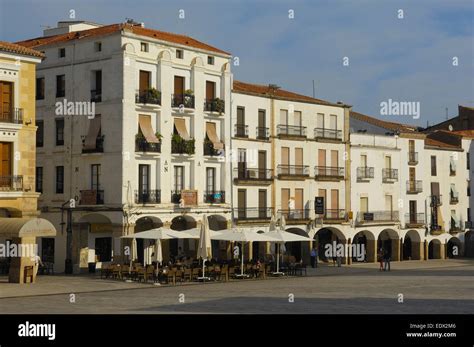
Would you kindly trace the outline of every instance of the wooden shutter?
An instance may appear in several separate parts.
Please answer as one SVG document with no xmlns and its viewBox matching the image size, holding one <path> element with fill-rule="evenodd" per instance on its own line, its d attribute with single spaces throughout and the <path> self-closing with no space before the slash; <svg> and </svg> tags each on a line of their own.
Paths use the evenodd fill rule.
<svg viewBox="0 0 474 347">
<path fill-rule="evenodd" d="M 3 143 L 0 143 L 0 156 L 1 154 L 0 160 L 1 164 L 0 171 L 0 176 L 10 176 L 12 172 L 12 157 L 11 159 L 12 153 L 12 143 L 5 142 L 1 142 Z"/>
<path fill-rule="evenodd" d="M 281 165 L 289 166 L 289 148 L 287 147 L 282 147 L 281 150 Z"/>
<path fill-rule="evenodd" d="M 174 92 L 175 96 L 178 95 L 183 95 L 184 93 L 185 83 L 184 77 L 178 76 L 174 76 Z"/>
<path fill-rule="evenodd" d="M 325 167 L 326 165 L 326 150 L 324 149 L 319 149 L 318 152 L 318 166 L 321 167 Z"/>
<path fill-rule="evenodd" d="M 295 189 L 295 209 L 298 210 L 302 211 L 304 208 L 304 193 L 303 189 Z"/>
<path fill-rule="evenodd" d="M 12 83 L 4 82 L 0 82 L 0 106 L 1 108 L 0 113 L 1 111 L 0 117 L 8 117 L 11 111 L 13 90 Z"/>
<path fill-rule="evenodd" d="M 338 151 L 336 150 L 331 150 L 331 165 L 332 167 L 337 168 L 339 167 L 338 162 Z"/>
<path fill-rule="evenodd" d="M 206 81 L 206 99 L 207 101 L 211 101 L 211 100 L 215 99 L 215 82 L 210 81 Z"/>
<path fill-rule="evenodd" d="M 365 213 L 368 212 L 368 197 L 360 197 L 360 211 L 361 213 Z"/>
<path fill-rule="evenodd" d="M 337 189 L 332 189 L 331 192 L 331 209 L 336 210 L 340 209 L 339 208 L 339 190 Z"/>
<path fill-rule="evenodd" d="M 295 148 L 295 165 L 299 166 L 303 166 L 303 148 Z"/>
<path fill-rule="evenodd" d="M 281 209 L 284 210 L 288 210 L 289 208 L 288 204 L 290 197 L 290 189 L 284 188 L 282 188 L 281 191 Z"/>
<path fill-rule="evenodd" d="M 139 75 L 139 89 L 140 91 L 144 91 L 150 88 L 150 73 L 151 72 L 147 71 L 140 70 Z"/>
</svg>

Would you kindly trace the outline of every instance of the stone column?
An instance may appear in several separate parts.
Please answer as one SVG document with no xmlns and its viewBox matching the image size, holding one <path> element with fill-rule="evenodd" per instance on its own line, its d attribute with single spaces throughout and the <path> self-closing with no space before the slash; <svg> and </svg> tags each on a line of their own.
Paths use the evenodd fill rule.
<svg viewBox="0 0 474 347">
<path fill-rule="evenodd" d="M 367 239 L 367 248 L 366 252 L 367 262 L 376 262 L 377 260 L 377 240 L 371 240 Z"/>
<path fill-rule="evenodd" d="M 11 258 L 9 273 L 9 283 L 25 283 L 24 278 L 25 271 L 25 267 L 33 266 L 33 278 L 27 280 L 34 284 L 36 278 L 35 265 L 35 261 L 36 260 L 32 259 L 33 254 L 17 254 L 17 256 Z M 12 240 L 12 244 L 16 244 L 18 253 L 21 250 L 30 252 L 34 252 L 34 246 L 36 243 L 36 237 L 25 237 L 21 238 L 15 237 Z"/>
<path fill-rule="evenodd" d="M 423 246 L 423 260 L 428 260 L 429 254 L 429 250 L 428 252 L 429 247 L 427 246 L 429 246 L 427 241 L 425 239 Z"/>
<path fill-rule="evenodd" d="M 391 246 L 391 260 L 394 261 L 400 261 L 400 240 L 398 239 L 392 239 Z"/>
<path fill-rule="evenodd" d="M 412 242 L 411 245 L 411 250 L 412 248 L 411 255 L 411 259 L 414 260 L 423 260 L 423 243 L 419 242 Z"/>
<path fill-rule="evenodd" d="M 347 259 L 346 265 L 350 265 L 352 264 L 352 254 L 353 256 L 352 247 L 352 240 L 349 238 L 347 242 L 347 254 L 345 258 Z"/>
</svg>

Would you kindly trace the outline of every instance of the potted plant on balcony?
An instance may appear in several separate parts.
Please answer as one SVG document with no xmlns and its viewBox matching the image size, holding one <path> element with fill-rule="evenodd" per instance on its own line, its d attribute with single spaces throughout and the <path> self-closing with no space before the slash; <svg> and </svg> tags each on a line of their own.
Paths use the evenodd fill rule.
<svg viewBox="0 0 474 347">
<path fill-rule="evenodd" d="M 194 93 L 192 89 L 188 89 L 184 91 L 184 95 L 187 96 L 193 96 L 194 94 Z"/>
<path fill-rule="evenodd" d="M 150 88 L 146 90 L 146 98 L 149 100 L 155 101 L 159 102 L 161 99 L 161 92 L 159 91 L 155 88 Z"/>
<path fill-rule="evenodd" d="M 223 100 L 219 98 L 216 98 L 212 100 L 212 105 L 214 110 L 220 114 L 222 114 L 225 110 L 225 105 L 224 100 Z"/>
</svg>

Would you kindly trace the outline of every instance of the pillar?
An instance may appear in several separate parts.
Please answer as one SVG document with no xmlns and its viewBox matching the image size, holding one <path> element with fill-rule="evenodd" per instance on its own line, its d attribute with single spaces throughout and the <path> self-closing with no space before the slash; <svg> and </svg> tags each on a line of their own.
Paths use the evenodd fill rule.
<svg viewBox="0 0 474 347">
<path fill-rule="evenodd" d="M 391 260 L 394 261 L 400 261 L 400 240 L 398 239 L 392 239 L 391 246 Z"/>
<path fill-rule="evenodd" d="M 345 264 L 350 265 L 352 264 L 352 240 L 349 238 L 347 241 L 346 247 L 347 251 L 346 257 L 344 257 L 348 260 L 345 263 Z"/>
<path fill-rule="evenodd" d="M 367 239 L 367 248 L 366 252 L 367 262 L 376 262 L 377 260 L 377 240 L 371 240 Z"/>
<path fill-rule="evenodd" d="M 411 247 L 412 248 L 411 257 L 412 260 L 423 260 L 423 245 L 425 245 L 421 242 L 412 242 Z"/>
<path fill-rule="evenodd" d="M 33 266 L 33 278 L 28 280 L 34 283 L 36 279 L 35 263 L 35 259 L 33 258 L 33 254 L 22 254 L 21 258 L 19 253 L 18 256 L 11 258 L 9 273 L 9 283 L 25 283 L 24 279 L 25 267 Z M 16 237 L 12 238 L 12 244 L 17 245 L 17 252 L 24 251 L 31 252 L 35 251 L 34 245 L 36 244 L 36 237 L 25 237 L 21 238 Z"/>
<path fill-rule="evenodd" d="M 425 241 L 424 241 L 423 252 L 423 258 L 425 261 L 428 260 L 429 252 L 428 253 L 429 245 L 426 239 Z"/>
</svg>

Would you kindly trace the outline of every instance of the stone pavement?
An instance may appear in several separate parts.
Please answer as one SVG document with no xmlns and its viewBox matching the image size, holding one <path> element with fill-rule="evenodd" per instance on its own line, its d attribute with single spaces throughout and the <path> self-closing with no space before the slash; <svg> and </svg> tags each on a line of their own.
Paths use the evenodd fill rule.
<svg viewBox="0 0 474 347">
<path fill-rule="evenodd" d="M 5 283 L 5 278 L 0 279 L 0 313 L 115 313 L 119 314 L 138 313 L 344 313 L 352 314 L 357 313 L 474 313 L 474 260 L 431 260 L 427 261 L 393 262 L 391 272 L 379 272 L 377 264 L 355 264 L 339 268 L 324 264 L 319 269 L 308 269 L 308 277 L 276 278 L 265 280 L 244 280 L 225 283 L 198 283 L 157 287 L 150 284 L 130 283 L 87 276 L 41 276 L 35 285 L 21 285 Z M 70 293 L 75 294 L 75 303 L 70 302 Z M 403 303 L 399 303 L 399 294 L 403 294 Z"/>
</svg>

